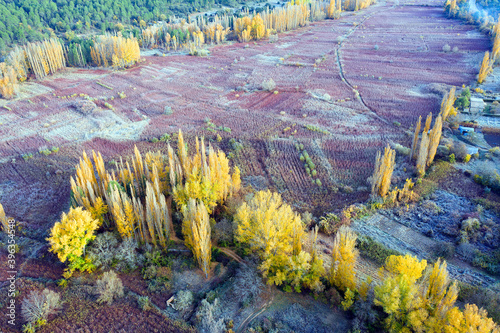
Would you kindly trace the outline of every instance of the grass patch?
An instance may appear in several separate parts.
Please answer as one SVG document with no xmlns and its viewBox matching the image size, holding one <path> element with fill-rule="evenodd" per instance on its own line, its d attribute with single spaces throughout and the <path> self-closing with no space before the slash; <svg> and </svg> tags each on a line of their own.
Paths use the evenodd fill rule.
<svg viewBox="0 0 500 333">
<path fill-rule="evenodd" d="M 111 87 L 105 84 L 98 81 L 96 81 L 97 84 L 101 86 L 110 90 L 113 90 L 113 87 Z"/>
<path fill-rule="evenodd" d="M 317 132 L 328 135 L 331 135 L 330 131 L 324 130 L 314 125 L 307 124 L 303 127 L 311 131 Z"/>
<path fill-rule="evenodd" d="M 485 209 L 493 211 L 497 214 L 500 215 L 500 202 L 495 201 L 491 200 L 488 198 L 478 198 L 471 200 L 476 204 L 478 204 L 484 207 Z"/>
<path fill-rule="evenodd" d="M 414 193 L 415 193 L 421 198 L 425 198 L 429 196 L 431 194 L 438 189 L 438 184 L 435 182 L 427 179 L 423 179 L 419 182 L 417 182 L 413 189 Z"/>
<path fill-rule="evenodd" d="M 377 242 L 370 237 L 371 236 L 360 236 L 357 241 L 357 247 L 363 257 L 370 259 L 376 263 L 381 266 L 385 263 L 386 258 L 392 255 L 404 255 L 396 250 L 389 249 L 380 243 Z"/>
<path fill-rule="evenodd" d="M 459 290 L 457 300 L 463 303 L 476 304 L 479 308 L 483 308 L 487 310 L 488 316 L 498 323 L 500 322 L 500 293 L 499 293 L 488 288 L 477 286 L 473 286 L 467 283 L 457 281 L 457 285 Z"/>
<path fill-rule="evenodd" d="M 444 161 L 439 161 L 432 167 L 432 171 L 430 171 L 426 178 L 426 179 L 430 181 L 439 182 L 448 178 L 450 173 L 454 170 L 453 169 L 452 165 L 448 162 Z"/>
</svg>

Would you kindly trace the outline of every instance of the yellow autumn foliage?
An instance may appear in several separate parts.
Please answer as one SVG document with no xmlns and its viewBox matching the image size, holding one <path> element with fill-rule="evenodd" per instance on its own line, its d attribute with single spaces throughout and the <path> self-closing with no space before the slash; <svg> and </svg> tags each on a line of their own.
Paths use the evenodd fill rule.
<svg viewBox="0 0 500 333">
<path fill-rule="evenodd" d="M 429 167 L 432 163 L 436 154 L 438 145 L 439 145 L 442 133 L 442 122 L 443 120 L 441 115 L 439 115 L 436 119 L 433 127 L 429 134 L 429 143 L 427 159 L 426 164 Z"/>
<path fill-rule="evenodd" d="M 251 18 L 247 16 L 240 18 L 236 19 L 234 23 L 234 29 L 239 41 L 242 42 L 247 42 L 251 40 L 259 40 L 264 38 L 268 38 L 270 34 L 270 29 L 266 29 L 264 22 L 260 14 L 256 14 Z"/>
<path fill-rule="evenodd" d="M 194 256 L 197 261 L 199 266 L 205 274 L 205 277 L 208 277 L 211 259 L 211 231 L 208 212 L 203 202 L 192 199 L 191 198 L 183 209 L 183 218 L 182 230 L 185 240 L 185 245 L 192 250 Z"/>
<path fill-rule="evenodd" d="M 9 229 L 8 221 L 3 207 L 1 203 L 0 204 L 0 224 L 2 228 L 3 232 L 7 232 Z"/>
<path fill-rule="evenodd" d="M 455 102 L 456 96 L 455 98 L 456 88 L 452 87 L 449 92 L 446 93 L 443 98 L 441 104 L 440 114 L 442 117 L 442 121 L 446 121 L 447 117 L 454 112 L 454 110 L 453 106 Z"/>
<path fill-rule="evenodd" d="M 490 55 L 488 51 L 487 51 L 484 56 L 481 65 L 478 76 L 477 82 L 481 84 L 492 71 L 493 62 L 494 62 L 490 57 Z"/>
<path fill-rule="evenodd" d="M 335 286 L 342 291 L 346 291 L 347 289 L 354 290 L 356 289 L 356 277 L 354 267 L 358 257 L 358 252 L 355 247 L 356 245 L 357 235 L 348 228 L 346 225 L 341 226 L 336 235 L 334 240 L 332 252 L 332 264 L 329 275 L 329 280 L 330 284 Z"/>
<path fill-rule="evenodd" d="M 413 139 L 411 149 L 409 156 L 409 159 L 410 161 L 414 159 L 416 155 L 418 144 L 419 133 L 421 128 L 421 124 L 422 118 L 420 115 L 419 118 L 416 124 Z"/>
<path fill-rule="evenodd" d="M 168 156 L 170 184 L 172 189 L 174 200 L 179 208 L 186 205 L 189 199 L 194 199 L 201 200 L 210 214 L 217 204 L 221 203 L 229 196 L 239 191 L 241 183 L 239 167 L 234 167 L 232 175 L 230 171 L 229 161 L 223 151 L 218 150 L 217 153 L 209 144 L 207 157 L 204 139 L 199 140 L 196 137 L 196 151 L 193 155 L 188 156 L 182 133 L 183 132 L 179 131 L 178 142 L 178 151 L 176 155 L 170 146 L 168 146 Z"/>
<path fill-rule="evenodd" d="M 259 191 L 255 195 L 248 203 L 243 203 L 239 208 L 235 216 L 235 221 L 237 222 L 236 237 L 238 241 L 249 245 L 250 249 L 258 253 L 262 258 L 266 258 L 271 255 L 299 253 L 301 249 L 301 241 L 303 234 L 302 223 L 299 215 L 293 211 L 289 205 L 283 202 L 280 194 L 271 192 L 272 191 Z"/>
<path fill-rule="evenodd" d="M 70 208 L 68 214 L 62 213 L 61 220 L 55 224 L 51 230 L 51 234 L 49 238 L 47 238 L 51 246 L 50 251 L 57 254 L 58 257 L 61 262 L 65 262 L 67 260 L 72 261 L 82 256 L 86 245 L 95 238 L 94 232 L 98 229 L 99 222 L 97 219 L 92 218 L 91 213 L 82 209 L 82 207 L 78 207 L 76 208 Z"/>
<path fill-rule="evenodd" d="M 372 183 L 372 194 L 379 195 L 384 198 L 387 194 L 391 184 L 391 179 L 395 164 L 395 151 L 388 146 L 384 149 L 384 154 L 382 157 L 381 151 L 377 152 L 375 165 L 375 169 L 373 174 Z"/>
<path fill-rule="evenodd" d="M 140 60 L 140 48 L 137 39 L 133 37 L 129 38 L 118 36 L 104 35 L 106 36 L 100 36 L 95 42 L 94 47 L 91 47 L 91 56 L 94 65 L 100 67 L 107 67 L 111 64 L 115 70 L 132 66 Z"/>
<path fill-rule="evenodd" d="M 336 19 L 340 18 L 341 12 L 342 11 L 341 6 L 341 0 L 330 0 L 327 10 L 327 18 Z"/>
<path fill-rule="evenodd" d="M 424 274 L 427 264 L 425 260 L 420 261 L 411 255 L 403 256 L 391 256 L 386 259 L 385 267 L 382 271 L 383 282 L 375 288 L 375 305 L 381 306 L 386 314 L 388 315 L 385 322 L 387 331 L 392 332 L 428 332 L 467 333 L 471 332 L 498 333 L 500 328 L 487 316 L 487 312 L 482 309 L 478 309 L 476 305 L 466 305 L 463 313 L 455 305 L 458 294 L 458 289 L 455 282 L 451 283 L 447 270 L 447 262 L 439 260 Z"/>
</svg>

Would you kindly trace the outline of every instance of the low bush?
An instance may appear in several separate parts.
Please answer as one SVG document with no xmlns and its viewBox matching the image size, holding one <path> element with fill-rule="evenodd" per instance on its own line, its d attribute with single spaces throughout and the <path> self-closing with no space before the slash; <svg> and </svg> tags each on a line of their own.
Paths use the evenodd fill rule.
<svg viewBox="0 0 500 333">
<path fill-rule="evenodd" d="M 181 290 L 176 294 L 175 301 L 175 309 L 182 312 L 183 311 L 187 310 L 193 304 L 194 298 L 192 292 L 188 290 Z"/>
<path fill-rule="evenodd" d="M 267 91 L 273 91 L 275 89 L 276 85 L 273 79 L 271 78 L 267 80 L 264 80 L 261 85 L 262 90 Z"/>
<path fill-rule="evenodd" d="M 97 281 L 96 285 L 95 294 L 99 295 L 97 302 L 100 303 L 106 303 L 109 305 L 111 305 L 115 299 L 119 298 L 124 296 L 123 285 L 121 280 L 118 276 L 114 271 L 109 271 L 104 273 L 102 278 Z"/>
<path fill-rule="evenodd" d="M 395 250 L 389 249 L 380 243 L 377 242 L 368 236 L 359 236 L 357 242 L 357 247 L 359 250 L 361 255 L 372 260 L 379 265 L 384 265 L 386 258 L 392 255 L 403 255 Z"/>
<path fill-rule="evenodd" d="M 22 316 L 27 323 L 32 324 L 41 324 L 41 322 L 47 320 L 49 315 L 57 313 L 61 307 L 61 302 L 59 294 L 49 289 L 45 289 L 41 292 L 37 290 L 31 291 L 29 295 L 25 298 L 23 300 L 21 304 L 21 312 Z"/>
</svg>

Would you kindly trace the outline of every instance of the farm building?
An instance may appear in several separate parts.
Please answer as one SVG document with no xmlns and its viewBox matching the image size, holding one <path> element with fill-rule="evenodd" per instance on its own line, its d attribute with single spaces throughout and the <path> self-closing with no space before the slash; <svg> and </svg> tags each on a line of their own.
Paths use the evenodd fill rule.
<svg viewBox="0 0 500 333">
<path fill-rule="evenodd" d="M 482 98 L 472 97 L 470 99 L 470 113 L 475 114 L 479 113 L 483 111 L 486 105 L 483 99 Z"/>
</svg>

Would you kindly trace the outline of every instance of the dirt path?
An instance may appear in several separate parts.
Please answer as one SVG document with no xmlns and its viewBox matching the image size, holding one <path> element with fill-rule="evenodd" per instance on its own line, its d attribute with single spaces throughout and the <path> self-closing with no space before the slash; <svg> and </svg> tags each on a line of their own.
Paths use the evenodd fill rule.
<svg viewBox="0 0 500 333">
<path fill-rule="evenodd" d="M 239 326 L 235 332 L 240 333 L 244 332 L 248 324 L 254 320 L 256 318 L 263 313 L 269 308 L 272 303 L 274 299 L 274 297 L 271 293 L 271 298 L 260 307 L 250 314 Z"/>
<path fill-rule="evenodd" d="M 376 114 L 365 102 L 362 96 L 356 88 L 345 78 L 344 73 L 343 67 L 341 59 L 341 49 L 344 44 L 355 31 L 365 23 L 368 19 L 377 14 L 382 10 L 386 10 L 385 4 L 382 8 L 381 6 L 380 9 L 369 14 L 363 17 L 361 21 L 357 24 L 344 35 L 343 36 L 335 50 L 334 49 L 337 65 L 339 69 L 339 74 L 343 83 L 344 83 L 353 91 L 358 91 L 356 97 L 361 104 L 369 111 L 372 116 L 378 119 L 387 124 L 391 123 L 390 122 Z M 392 8 L 396 7 L 394 5 Z"/>
<path fill-rule="evenodd" d="M 218 247 L 219 250 L 235 260 L 239 263 L 241 263 L 245 264 L 245 261 L 232 250 L 227 248 L 222 247 Z"/>
</svg>

